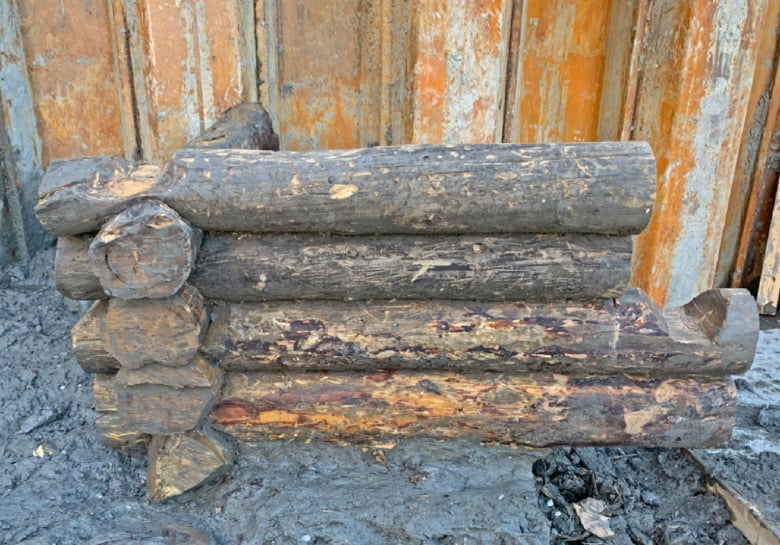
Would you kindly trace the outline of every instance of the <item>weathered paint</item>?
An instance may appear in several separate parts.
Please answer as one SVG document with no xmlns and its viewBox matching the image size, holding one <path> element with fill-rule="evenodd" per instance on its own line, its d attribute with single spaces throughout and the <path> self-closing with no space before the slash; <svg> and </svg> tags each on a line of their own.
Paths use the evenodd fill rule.
<svg viewBox="0 0 780 545">
<path fill-rule="evenodd" d="M 27 62 L 17 8 L 15 2 L 0 2 L 0 101 L 3 141 L 7 138 L 10 153 L 5 153 L 5 160 L 13 158 L 13 165 L 5 165 L 6 173 L 0 172 L 0 177 L 15 173 L 15 180 L 0 180 L 0 236 L 4 230 L 11 231 L 12 221 L 28 235 L 28 240 L 24 242 L 19 238 L 15 245 L 23 258 L 25 246 L 34 246 L 37 231 L 33 224 L 32 211 L 36 198 L 38 181 L 43 171 L 42 156 L 42 142 L 39 136 L 34 108 L 34 101 L 27 68 Z M 11 248 L 2 236 L 0 240 L 0 263 L 7 262 L 11 257 Z M 9 192 L 4 195 L 3 185 L 9 183 Z M 25 226 L 18 216 L 29 220 Z M 14 232 L 16 236 L 21 237 L 24 233 Z"/>
<path fill-rule="evenodd" d="M 511 126 L 507 141 L 520 142 L 591 141 L 597 139 L 603 75 L 605 70 L 610 0 L 526 0 L 523 4 L 517 72 L 519 80 L 514 96 L 509 97 L 508 107 L 514 110 L 513 115 L 517 122 Z"/>
<path fill-rule="evenodd" d="M 780 122 L 780 74 L 778 70 L 778 50 L 777 33 L 780 23 L 780 0 L 768 0 L 767 8 L 758 45 L 758 56 L 748 110 L 745 121 L 744 136 L 734 177 L 734 181 L 721 249 L 716 284 L 723 285 L 757 287 L 761 269 L 761 258 L 764 254 L 767 233 L 771 219 L 773 196 L 776 190 L 777 172 L 767 162 L 770 156 L 778 151 L 776 147 L 780 142 L 780 133 L 776 132 Z"/>
<path fill-rule="evenodd" d="M 46 0 L 17 0 L 29 76 L 34 99 L 38 127 L 43 143 L 43 160 L 46 165 L 52 158 L 88 155 L 123 154 L 124 148 L 121 133 L 118 98 L 115 85 L 111 35 L 107 2 L 103 0 L 88 0 L 54 4 Z"/>
<path fill-rule="evenodd" d="M 663 0 L 652 4 L 649 15 L 633 138 L 649 141 L 657 153 L 659 178 L 657 204 L 649 228 L 637 238 L 633 281 L 660 303 L 681 304 L 713 284 L 719 248 L 750 90 L 756 56 L 756 30 L 766 4 L 765 0 L 747 4 L 738 0 L 714 3 L 698 0 L 682 3 L 672 0 Z"/>
<path fill-rule="evenodd" d="M 455 143 L 462 142 L 493 142 L 502 140 L 506 66 L 509 44 L 505 37 L 510 35 L 512 0 L 482 0 L 478 2 L 438 0 L 419 4 L 417 16 L 418 40 L 416 44 L 413 89 L 413 139 L 414 143 L 437 142 Z"/>
</svg>

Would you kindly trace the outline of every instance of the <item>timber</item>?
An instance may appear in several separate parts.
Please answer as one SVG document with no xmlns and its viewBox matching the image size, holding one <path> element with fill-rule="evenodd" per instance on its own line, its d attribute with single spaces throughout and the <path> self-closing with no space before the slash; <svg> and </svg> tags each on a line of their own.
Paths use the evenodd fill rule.
<svg viewBox="0 0 780 545">
<path fill-rule="evenodd" d="M 571 377 L 550 374 L 520 375 L 445 372 L 434 374 L 416 371 L 382 371 L 366 373 L 229 374 L 221 402 L 214 407 L 209 420 L 219 429 L 242 440 L 310 438 L 366 444 L 394 442 L 402 437 L 428 437 L 443 439 L 468 436 L 483 441 L 516 444 L 535 447 L 559 445 L 628 445 L 666 447 L 723 447 L 727 443 L 735 416 L 736 389 L 730 379 L 713 380 L 642 378 L 633 380 L 619 374 L 611 377 Z"/>
<path fill-rule="evenodd" d="M 114 448 L 128 447 L 149 441 L 149 435 L 136 428 L 119 413 L 116 386 L 116 374 L 95 374 L 93 382 L 93 392 L 96 417 L 95 421 L 96 427 L 103 443 Z"/>
<path fill-rule="evenodd" d="M 93 273 L 90 266 L 88 250 L 93 237 L 87 236 L 61 236 L 57 240 L 54 264 L 54 278 L 57 289 L 66 297 L 77 300 L 94 300 L 108 297 L 99 281 Z"/>
<path fill-rule="evenodd" d="M 623 293 L 630 279 L 632 241 L 626 236 L 520 234 L 512 236 L 447 236 L 397 235 L 352 237 L 317 235 L 267 235 L 212 233 L 205 235 L 190 281 L 206 298 L 238 302 L 296 299 L 416 299 L 522 300 L 585 299 L 616 297 Z M 105 297 L 97 277 L 83 272 L 88 260 L 87 243 L 69 243 L 58 259 L 73 266 L 55 268 L 56 282 L 63 292 L 73 299 L 87 293 L 91 298 Z M 181 263 L 184 258 L 166 245 L 155 245 L 153 238 L 148 245 L 132 244 L 131 264 L 121 278 L 133 275 L 139 260 Z M 106 261 L 97 259 L 97 269 L 105 269 L 110 281 L 115 267 L 105 268 Z"/>
<path fill-rule="evenodd" d="M 218 305 L 200 351 L 229 370 L 323 370 L 360 371 L 384 369 L 454 370 L 467 371 L 489 370 L 510 373 L 544 372 L 599 374 L 639 373 L 656 376 L 721 375 L 743 372 L 750 366 L 757 342 L 758 327 L 754 301 L 746 290 L 722 289 L 706 292 L 687 306 L 658 309 L 641 290 L 629 290 L 623 298 L 588 302 L 506 303 L 442 301 L 337 302 L 305 301 Z M 717 323 L 708 319 L 715 314 L 721 317 Z"/>
<path fill-rule="evenodd" d="M 183 149 L 175 153 L 161 175 L 133 197 L 150 196 L 159 198 L 203 231 L 300 232 L 355 234 L 403 234 L 568 233 L 637 234 L 648 224 L 655 195 L 655 160 L 648 145 L 640 142 L 602 142 L 562 144 L 498 144 L 393 146 L 342 151 L 276 152 L 257 150 Z M 126 177 L 129 165 L 108 169 L 98 159 L 53 163 L 42 182 L 37 213 L 42 224 L 55 236 L 93 232 L 122 207 L 93 206 L 104 201 L 117 202 L 116 190 L 101 198 L 103 192 L 112 188 L 93 173 L 107 171 L 112 181 Z"/>
<path fill-rule="evenodd" d="M 279 139 L 273 129 L 271 117 L 260 103 L 242 103 L 228 109 L 213 125 L 202 133 L 200 137 L 189 143 L 186 147 L 200 149 L 244 149 L 271 150 L 275 151 L 279 149 Z"/>
<path fill-rule="evenodd" d="M 235 458 L 235 451 L 227 441 L 212 431 L 203 430 L 168 436 L 154 436 L 149 446 L 149 466 L 147 483 L 149 495 L 153 500 L 162 501 L 189 491 L 217 478 L 226 472 Z"/>
<path fill-rule="evenodd" d="M 188 365 L 195 356 L 206 329 L 209 317 L 204 299 L 196 289 L 187 285 L 176 295 L 161 299 L 124 300 L 112 297 L 108 302 L 108 307 L 100 318 L 102 335 L 108 352 L 125 367 L 137 369 L 149 364 L 157 363 L 177 367 Z"/>
<path fill-rule="evenodd" d="M 202 238 L 202 233 L 199 229 L 193 228 L 168 206 L 155 200 L 145 200 L 133 204 L 105 224 L 89 246 L 90 269 L 108 295 L 125 299 L 160 298 L 171 296 L 180 290 L 190 276 Z"/>
<path fill-rule="evenodd" d="M 108 302 L 101 300 L 94 302 L 90 308 L 71 329 L 72 347 L 74 357 L 85 372 L 92 373 L 116 373 L 122 364 L 108 352 L 102 330 L 103 319 L 108 308 Z"/>
<path fill-rule="evenodd" d="M 153 435 L 169 435 L 194 430 L 199 424 L 204 413 L 208 412 L 222 386 L 222 373 L 200 357 L 196 357 L 192 363 L 184 367 L 172 368 L 168 366 L 151 364 L 139 369 L 121 368 L 116 377 L 117 414 L 126 424 L 139 431 Z"/>
</svg>

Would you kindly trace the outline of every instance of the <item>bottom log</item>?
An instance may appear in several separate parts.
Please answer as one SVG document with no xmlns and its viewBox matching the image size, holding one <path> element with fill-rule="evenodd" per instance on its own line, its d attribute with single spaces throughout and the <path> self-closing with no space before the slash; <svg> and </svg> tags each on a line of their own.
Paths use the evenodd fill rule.
<svg viewBox="0 0 780 545">
<path fill-rule="evenodd" d="M 242 440 L 309 438 L 362 443 L 390 443 L 407 436 L 425 436 L 444 439 L 469 435 L 486 442 L 512 443 L 529 446 L 578 445 L 628 445 L 666 447 L 725 447 L 734 424 L 736 391 L 731 380 L 629 378 L 621 375 L 608 377 L 574 377 L 559 375 L 509 376 L 492 373 L 430 373 L 387 371 L 371 373 L 303 373 L 297 374 L 229 373 L 221 400 L 211 411 L 210 422 L 217 428 Z"/>
</svg>

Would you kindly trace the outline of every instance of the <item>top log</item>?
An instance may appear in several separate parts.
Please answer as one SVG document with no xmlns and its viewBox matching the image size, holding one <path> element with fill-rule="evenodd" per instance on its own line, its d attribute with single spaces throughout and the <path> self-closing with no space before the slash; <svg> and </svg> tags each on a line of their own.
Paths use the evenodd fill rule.
<svg viewBox="0 0 780 545">
<path fill-rule="evenodd" d="M 640 142 L 600 142 L 564 144 L 496 144 L 396 146 L 336 151 L 276 152 L 241 150 L 182 149 L 175 154 L 150 191 L 195 226 L 206 231 L 291 232 L 327 232 L 344 234 L 581 233 L 637 234 L 647 225 L 655 196 L 655 160 L 648 144 Z M 88 232 L 100 227 L 77 219 L 94 216 L 89 204 L 63 198 L 59 187 L 91 183 L 91 179 L 61 179 L 56 168 L 48 174 L 37 210 L 40 222 L 56 236 Z"/>
</svg>

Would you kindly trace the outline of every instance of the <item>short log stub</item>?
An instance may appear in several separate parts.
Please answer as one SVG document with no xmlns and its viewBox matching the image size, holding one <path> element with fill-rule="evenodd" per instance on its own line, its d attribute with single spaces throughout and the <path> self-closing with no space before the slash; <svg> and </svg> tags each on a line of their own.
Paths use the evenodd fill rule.
<svg viewBox="0 0 780 545">
<path fill-rule="evenodd" d="M 57 239 L 56 251 L 54 263 L 54 278 L 57 289 L 68 298 L 79 300 L 90 300 L 103 299 L 107 297 L 106 293 L 91 269 L 88 257 L 88 248 L 92 239 L 88 236 L 62 236 Z"/>
<path fill-rule="evenodd" d="M 183 367 L 174 368 L 162 365 L 148 365 L 138 370 L 123 368 L 117 373 L 116 382 L 118 413 L 127 425 L 146 433 L 154 435 L 168 435 L 190 431 L 198 426 L 204 414 L 208 412 L 222 386 L 222 374 L 220 370 L 212 366 L 199 356 L 192 363 Z"/>
<path fill-rule="evenodd" d="M 209 128 L 198 138 L 187 145 L 186 148 L 209 149 L 236 149 L 279 150 L 279 139 L 273 129 L 271 117 L 260 103 L 241 103 L 229 109 Z"/>
<path fill-rule="evenodd" d="M 154 436 L 150 444 L 149 451 L 148 491 L 152 500 L 161 501 L 180 495 L 220 476 L 232 465 L 235 457 L 235 451 L 227 441 L 211 431 L 206 430 L 169 436 Z"/>
<path fill-rule="evenodd" d="M 106 293 L 123 299 L 162 298 L 175 294 L 186 282 L 192 270 L 202 238 L 202 231 L 192 227 L 173 210 L 162 202 L 147 200 L 132 205 L 106 223 L 91 243 L 89 249 L 90 270 L 99 280 Z"/>
<path fill-rule="evenodd" d="M 93 389 L 96 417 L 96 427 L 103 443 L 113 448 L 127 447 L 148 441 L 149 435 L 137 429 L 120 414 L 118 407 L 116 384 L 116 374 L 95 374 L 93 384 Z"/>
<path fill-rule="evenodd" d="M 505 375 L 494 373 L 429 373 L 410 371 L 380 371 L 372 373 L 229 373 L 220 403 L 214 407 L 209 420 L 220 430 L 244 440 L 309 438 L 367 444 L 392 442 L 405 437 L 430 437 L 440 439 L 470 437 L 484 441 L 521 444 L 536 447 L 562 445 L 622 445 L 693 448 L 725 446 L 735 421 L 736 389 L 731 379 L 680 378 L 676 379 L 579 376 L 575 377 L 549 374 Z"/>
<path fill-rule="evenodd" d="M 89 373 L 114 373 L 120 369 L 120 362 L 107 351 L 102 329 L 103 320 L 108 307 L 107 301 L 95 301 L 89 309 L 72 328 L 71 333 L 72 347 L 75 359 L 84 370 Z"/>
<path fill-rule="evenodd" d="M 158 363 L 178 367 L 189 364 L 196 354 L 206 329 L 209 317 L 204 299 L 195 288 L 187 285 L 176 295 L 162 299 L 125 300 L 116 298 L 110 299 L 103 320 L 103 335 L 108 352 L 121 363 L 123 367 L 137 369 L 147 364 Z"/>
</svg>

